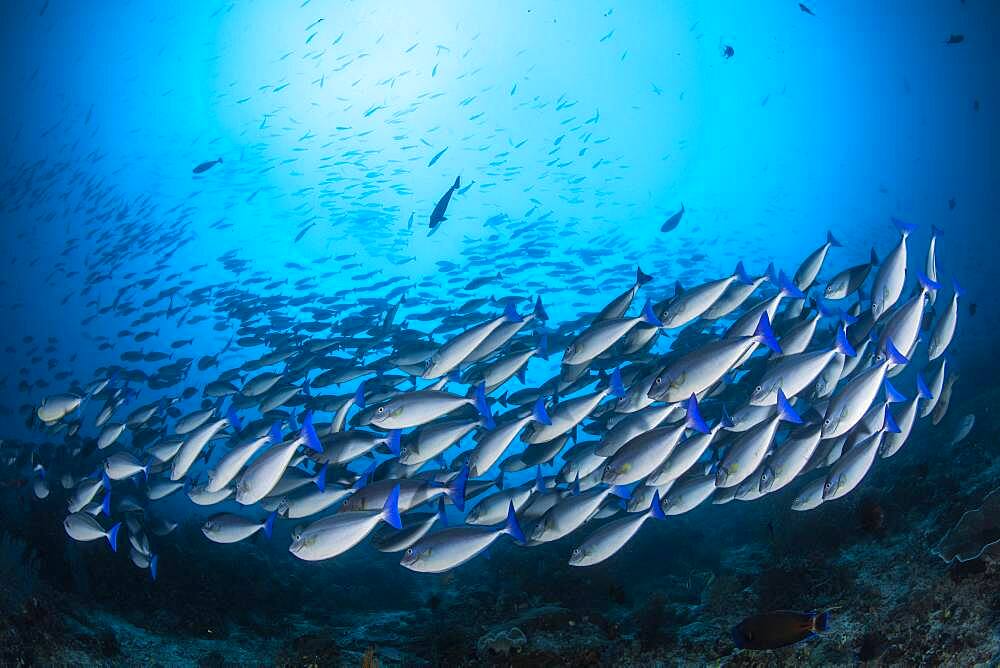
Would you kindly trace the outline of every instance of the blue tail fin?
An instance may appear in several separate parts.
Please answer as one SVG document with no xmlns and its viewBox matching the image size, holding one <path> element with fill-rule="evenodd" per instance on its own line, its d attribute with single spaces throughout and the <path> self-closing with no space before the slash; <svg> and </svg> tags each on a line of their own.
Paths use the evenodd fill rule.
<svg viewBox="0 0 1000 668">
<path fill-rule="evenodd" d="M 942 229 L 932 224 L 931 227 L 931 237 L 936 238 L 942 236 L 944 232 Z"/>
<path fill-rule="evenodd" d="M 619 498 L 627 500 L 631 497 L 631 491 L 629 487 L 622 485 L 615 485 L 610 488 L 610 494 L 615 496 Z"/>
<path fill-rule="evenodd" d="M 900 433 L 900 429 L 891 412 L 888 403 L 885 407 L 885 415 L 884 419 L 883 430 L 889 433 Z"/>
<path fill-rule="evenodd" d="M 545 405 L 545 397 L 539 397 L 536 401 L 532 412 L 534 420 L 544 425 L 548 426 L 552 424 L 551 419 L 546 410 Z"/>
<path fill-rule="evenodd" d="M 823 632 L 828 631 L 830 619 L 830 611 L 825 611 L 816 615 L 813 622 L 814 630 L 817 632 Z"/>
<path fill-rule="evenodd" d="M 791 405 L 781 389 L 779 389 L 777 395 L 777 405 L 779 418 L 784 421 L 796 424 L 802 424 L 803 420 Z"/>
<path fill-rule="evenodd" d="M 760 319 L 752 337 L 759 343 L 766 345 L 770 350 L 776 354 L 781 354 L 781 348 L 777 340 L 771 327 L 769 317 L 766 309 L 761 315 Z"/>
<path fill-rule="evenodd" d="M 874 246 L 870 251 L 870 256 L 869 265 L 876 266 L 880 264 L 880 260 L 874 248 Z"/>
<path fill-rule="evenodd" d="M 536 468 L 536 474 L 535 478 L 534 491 L 540 492 L 544 492 L 546 488 L 544 478 L 542 474 L 541 465 L 539 464 Z"/>
<path fill-rule="evenodd" d="M 834 247 L 841 247 L 842 245 L 834 236 L 831 231 L 828 231 L 827 236 L 827 243 Z"/>
<path fill-rule="evenodd" d="M 515 323 L 522 322 L 522 318 L 517 312 L 513 302 L 508 302 L 504 310 L 503 317 L 509 322 Z"/>
<path fill-rule="evenodd" d="M 886 350 L 888 357 L 894 364 L 901 365 L 907 364 L 909 361 L 895 346 L 890 338 L 887 338 L 886 343 Z"/>
<path fill-rule="evenodd" d="M 507 516 L 504 531 L 508 534 L 515 540 L 520 543 L 525 543 L 527 542 L 525 537 L 518 522 L 512 500 L 509 504 Z"/>
<path fill-rule="evenodd" d="M 443 527 L 447 527 L 448 525 L 447 515 L 444 503 L 443 497 L 439 497 L 438 499 L 436 515 L 436 521 Z"/>
<path fill-rule="evenodd" d="M 654 277 L 650 275 L 643 272 L 640 267 L 637 267 L 636 274 L 636 283 L 640 286 L 644 285 L 652 281 Z"/>
<path fill-rule="evenodd" d="M 283 440 L 281 429 L 281 420 L 276 420 L 272 425 L 269 431 L 269 438 L 272 444 L 279 443 Z"/>
<path fill-rule="evenodd" d="M 961 297 L 965 295 L 965 291 L 958 283 L 955 279 L 952 279 L 953 288 L 956 296 Z"/>
<path fill-rule="evenodd" d="M 475 406 L 483 421 L 483 425 L 487 430 L 491 430 L 496 426 L 486 398 L 485 387 L 485 382 L 482 382 L 475 386 Z"/>
<path fill-rule="evenodd" d="M 356 390 L 354 395 L 353 402 L 359 409 L 365 409 L 365 398 L 364 394 L 366 381 L 362 380 Z"/>
<path fill-rule="evenodd" d="M 382 519 L 396 529 L 402 529 L 402 524 L 399 512 L 398 505 L 400 490 L 400 485 L 397 483 L 390 492 L 383 506 L 382 513 Z"/>
<path fill-rule="evenodd" d="M 749 276 L 745 269 L 742 261 L 739 261 L 734 271 L 734 277 L 742 283 L 746 285 L 750 285 L 753 283 L 753 279 Z"/>
<path fill-rule="evenodd" d="M 928 387 L 925 382 L 921 374 L 918 373 L 916 383 L 919 397 L 923 399 L 928 400 L 933 399 L 933 394 Z"/>
<path fill-rule="evenodd" d="M 768 280 L 772 283 L 776 285 L 778 282 L 778 276 L 775 268 L 773 262 L 768 264 L 767 268 L 765 270 L 765 275 Z"/>
<path fill-rule="evenodd" d="M 526 384 L 526 366 L 522 366 L 515 372 L 515 376 L 521 384 Z"/>
<path fill-rule="evenodd" d="M 465 502 L 466 486 L 469 474 L 469 469 L 467 464 L 461 470 L 458 475 L 447 488 L 447 493 L 454 506 L 461 512 L 465 509 Z"/>
<path fill-rule="evenodd" d="M 709 430 L 707 425 L 700 413 L 696 395 L 692 393 L 686 403 L 686 425 L 690 428 L 704 434 L 708 434 Z"/>
<path fill-rule="evenodd" d="M 157 578 L 158 572 L 158 565 L 159 555 L 153 555 L 150 560 L 150 565 L 149 565 L 151 577 L 154 582 Z"/>
<path fill-rule="evenodd" d="M 907 397 L 897 390 L 892 384 L 888 378 L 885 378 L 883 382 L 886 397 L 886 401 L 890 403 L 905 401 Z"/>
<path fill-rule="evenodd" d="M 619 368 L 616 367 L 613 371 L 609 379 L 609 385 L 611 394 L 618 398 L 623 398 L 626 393 L 623 385 Z"/>
<path fill-rule="evenodd" d="M 362 489 L 368 482 L 369 477 L 373 474 L 377 466 L 377 463 L 373 461 L 359 476 L 352 485 L 352 488 L 356 491 Z"/>
<path fill-rule="evenodd" d="M 931 279 L 922 272 L 918 272 L 918 281 L 925 291 L 935 291 L 940 289 L 941 287 L 940 283 Z"/>
<path fill-rule="evenodd" d="M 916 224 L 907 223 L 895 217 L 891 217 L 892 222 L 902 234 L 904 238 L 906 237 L 916 229 Z"/>
<path fill-rule="evenodd" d="M 734 427 L 735 425 L 734 421 L 728 413 L 725 407 L 725 404 L 722 404 L 722 416 L 720 422 L 723 428 L 728 429 Z"/>
<path fill-rule="evenodd" d="M 797 299 L 803 299 L 805 296 L 804 292 L 797 287 L 792 282 L 782 270 L 779 274 L 778 284 L 782 292 L 785 296 Z"/>
<path fill-rule="evenodd" d="M 500 471 L 494 481 L 495 486 L 500 490 L 503 490 L 504 486 L 504 472 Z"/>
<path fill-rule="evenodd" d="M 544 322 L 548 320 L 548 315 L 543 305 L 540 295 L 536 297 L 534 309 L 534 314 L 537 319 Z"/>
<path fill-rule="evenodd" d="M 273 510 L 269 515 L 265 521 L 263 525 L 262 530 L 266 538 L 270 539 L 272 535 L 274 522 L 277 512 Z"/>
<path fill-rule="evenodd" d="M 856 351 L 849 341 L 846 332 L 846 326 L 842 326 L 838 328 L 836 338 L 836 349 L 842 354 L 848 357 L 853 357 L 857 355 Z"/>
<path fill-rule="evenodd" d="M 312 411 L 307 411 L 303 419 L 303 424 L 301 429 L 301 433 L 304 438 L 306 445 L 311 449 L 316 452 L 322 453 L 324 450 L 319 438 L 312 423 Z"/>
<path fill-rule="evenodd" d="M 549 352 L 548 351 L 548 335 L 543 333 L 540 337 L 538 346 L 536 350 L 536 354 L 543 359 L 547 360 Z"/>
<path fill-rule="evenodd" d="M 571 486 L 571 496 L 578 496 L 580 493 L 579 476 L 579 472 L 577 472 L 573 482 Z"/>
<path fill-rule="evenodd" d="M 316 477 L 314 478 L 314 482 L 319 490 L 321 492 L 325 492 L 326 486 L 326 481 L 328 464 L 324 463 Z"/>
<path fill-rule="evenodd" d="M 654 492 L 649 509 L 650 514 L 654 519 L 665 520 L 666 516 L 663 512 L 659 490 Z"/>
<path fill-rule="evenodd" d="M 400 454 L 400 446 L 401 430 L 395 429 L 388 432 L 386 442 L 387 445 L 392 454 L 398 457 Z"/>
<path fill-rule="evenodd" d="M 102 502 L 101 506 L 101 510 L 107 517 L 111 517 L 111 493 L 109 490 L 105 495 Z"/>
<path fill-rule="evenodd" d="M 113 551 L 117 553 L 117 538 L 122 525 L 120 521 L 111 527 L 107 534 L 107 538 L 110 544 Z"/>
<path fill-rule="evenodd" d="M 645 323 L 657 327 L 662 327 L 663 325 L 659 318 L 656 315 L 653 310 L 651 300 L 647 298 L 642 310 L 642 318 Z"/>
<path fill-rule="evenodd" d="M 110 491 L 111 487 L 111 483 L 110 479 L 107 474 L 107 473 L 102 471 L 101 475 L 102 477 L 102 486 L 106 491 Z"/>
<path fill-rule="evenodd" d="M 234 407 L 230 406 L 226 413 L 226 418 L 229 423 L 238 434 L 242 431 L 242 422 L 236 412 Z"/>
</svg>

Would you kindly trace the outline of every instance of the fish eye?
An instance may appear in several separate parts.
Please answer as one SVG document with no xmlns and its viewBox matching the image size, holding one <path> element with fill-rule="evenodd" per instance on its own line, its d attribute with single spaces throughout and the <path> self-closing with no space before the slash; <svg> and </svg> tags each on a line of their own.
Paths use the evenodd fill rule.
<svg viewBox="0 0 1000 668">
<path fill-rule="evenodd" d="M 653 384 L 660 385 L 662 382 L 662 378 L 658 376 L 658 378 L 657 376 Z"/>
<path fill-rule="evenodd" d="M 413 556 L 413 552 L 414 553 L 412 548 L 407 548 L 406 552 L 406 556 L 411 557 L 409 556 Z"/>
<path fill-rule="evenodd" d="M 825 426 L 829 426 L 831 422 L 832 421 L 828 418 L 826 419 L 824 419 L 824 424 Z"/>
<path fill-rule="evenodd" d="M 757 385 L 755 389 L 755 392 L 758 393 L 762 392 L 763 389 L 761 385 Z"/>
<path fill-rule="evenodd" d="M 379 414 L 383 414 L 385 410 L 385 408 L 381 406 L 379 408 L 378 406 L 377 413 Z"/>
</svg>

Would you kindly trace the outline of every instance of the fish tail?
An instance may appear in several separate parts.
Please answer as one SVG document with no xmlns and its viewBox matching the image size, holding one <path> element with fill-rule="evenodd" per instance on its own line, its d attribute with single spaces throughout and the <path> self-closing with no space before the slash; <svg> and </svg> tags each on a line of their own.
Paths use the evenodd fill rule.
<svg viewBox="0 0 1000 668">
<path fill-rule="evenodd" d="M 842 247 L 842 243 L 837 240 L 832 233 L 832 231 L 827 231 L 827 243 L 834 247 Z"/>
<path fill-rule="evenodd" d="M 354 404 L 360 409 L 365 409 L 365 400 L 364 396 L 365 386 L 366 381 L 362 380 L 355 392 L 353 399 Z"/>
<path fill-rule="evenodd" d="M 523 318 L 518 314 L 514 305 L 513 302 L 508 302 L 504 310 L 503 317 L 509 322 L 515 323 L 522 322 Z"/>
<path fill-rule="evenodd" d="M 784 394 L 779 388 L 777 396 L 778 415 L 781 420 L 795 424 L 802 424 L 803 420 L 794 409 Z"/>
<path fill-rule="evenodd" d="M 755 329 L 753 337 L 757 342 L 765 345 L 769 348 L 776 354 L 781 354 L 781 348 L 777 340 L 771 327 L 768 315 L 766 309 L 762 314 Z"/>
<path fill-rule="evenodd" d="M 928 400 L 933 399 L 933 394 L 928 387 L 923 379 L 922 374 L 918 373 L 917 376 L 916 382 L 918 394 L 922 399 Z"/>
<path fill-rule="evenodd" d="M 846 327 L 842 325 L 837 331 L 835 344 L 838 351 L 848 357 L 853 357 L 857 355 L 856 351 L 849 341 L 846 332 Z"/>
<path fill-rule="evenodd" d="M 545 397 L 539 397 L 536 401 L 533 408 L 532 413 L 534 420 L 542 424 L 547 426 L 552 424 L 552 421 L 545 408 Z"/>
<path fill-rule="evenodd" d="M 402 529 L 402 524 L 399 512 L 398 505 L 400 490 L 400 485 L 396 484 L 388 496 L 383 506 L 381 518 L 396 529 Z"/>
<path fill-rule="evenodd" d="M 523 543 L 527 542 L 516 516 L 516 515 L 512 500 L 509 504 L 505 527 L 504 531 L 518 542 Z"/>
<path fill-rule="evenodd" d="M 637 285 L 641 286 L 646 284 L 653 280 L 654 276 L 643 272 L 640 267 L 637 266 L 636 273 L 636 281 Z"/>
<path fill-rule="evenodd" d="M 918 281 L 924 290 L 929 292 L 939 290 L 941 286 L 940 283 L 931 279 L 922 272 L 918 272 Z"/>
<path fill-rule="evenodd" d="M 111 527 L 107 534 L 107 538 L 112 548 L 113 552 L 117 552 L 117 539 L 119 532 L 121 528 L 121 522 L 118 522 Z"/>
<path fill-rule="evenodd" d="M 886 397 L 886 401 L 890 403 L 895 403 L 907 400 L 907 397 L 894 387 L 888 378 L 885 378 L 883 382 Z"/>
<path fill-rule="evenodd" d="M 312 418 L 312 411 L 307 411 L 303 419 L 303 423 L 300 432 L 304 439 L 306 446 L 316 452 L 322 453 L 324 450 L 322 445 L 313 425 Z"/>
<path fill-rule="evenodd" d="M 624 398 L 626 394 L 623 384 L 619 368 L 617 366 L 613 371 L 609 379 L 609 385 L 611 394 L 618 398 Z"/>
<path fill-rule="evenodd" d="M 401 430 L 397 429 L 392 429 L 387 436 L 387 445 L 394 456 L 400 456 L 400 446 Z"/>
<path fill-rule="evenodd" d="M 534 309 L 534 314 L 536 318 L 544 322 L 548 320 L 548 315 L 542 303 L 540 295 L 536 297 Z"/>
<path fill-rule="evenodd" d="M 897 434 L 901 431 L 891 412 L 888 402 L 885 407 L 885 411 L 883 429 L 885 432 Z"/>
<path fill-rule="evenodd" d="M 474 402 L 477 410 L 482 418 L 484 427 L 488 430 L 492 430 L 495 426 L 495 422 L 486 398 L 485 385 L 485 380 L 476 385 Z"/>
<path fill-rule="evenodd" d="M 828 630 L 830 622 L 830 610 L 827 610 L 820 613 L 816 614 L 813 620 L 813 629 L 817 632 L 824 632 Z"/>
<path fill-rule="evenodd" d="M 665 520 L 666 516 L 663 511 L 659 490 L 654 492 L 649 508 L 650 515 L 655 519 Z"/>
<path fill-rule="evenodd" d="M 908 223 L 895 217 L 891 217 L 892 222 L 901 233 L 904 239 L 917 228 L 916 224 Z"/>
<path fill-rule="evenodd" d="M 105 495 L 101 505 L 101 510 L 107 517 L 111 517 L 111 493 L 109 489 Z"/>
<path fill-rule="evenodd" d="M 156 581 L 158 573 L 158 567 L 159 555 L 152 555 L 150 561 L 149 567 L 152 580 Z"/>
<path fill-rule="evenodd" d="M 645 323 L 657 327 L 662 327 L 663 324 L 653 311 L 651 300 L 647 298 L 642 310 L 642 318 Z"/>
<path fill-rule="evenodd" d="M 692 393 L 687 402 L 687 408 L 686 423 L 688 427 L 704 434 L 710 432 L 707 425 L 700 413 L 696 395 Z"/>
<path fill-rule="evenodd" d="M 447 488 L 447 493 L 449 498 L 453 504 L 460 512 L 464 512 L 465 502 L 466 486 L 469 474 L 469 470 L 466 464 L 457 476 Z"/>
<path fill-rule="evenodd" d="M 324 463 L 319 472 L 314 479 L 314 482 L 321 493 L 325 491 L 326 487 L 326 483 L 327 471 L 328 464 Z"/>
<path fill-rule="evenodd" d="M 753 285 L 753 280 L 746 271 L 742 260 L 740 260 L 735 267 L 734 274 L 737 280 L 746 285 Z"/>
<path fill-rule="evenodd" d="M 272 511 L 267 518 L 262 526 L 262 530 L 266 538 L 270 539 L 272 535 L 274 521 L 277 513 L 276 511 Z"/>
</svg>

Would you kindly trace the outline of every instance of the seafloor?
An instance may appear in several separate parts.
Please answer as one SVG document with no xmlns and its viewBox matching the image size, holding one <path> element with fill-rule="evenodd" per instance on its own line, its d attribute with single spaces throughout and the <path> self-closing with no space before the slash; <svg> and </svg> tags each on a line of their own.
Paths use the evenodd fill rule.
<svg viewBox="0 0 1000 668">
<path fill-rule="evenodd" d="M 527 550 L 501 541 L 485 556 L 446 575 L 430 576 L 412 573 L 366 546 L 328 564 L 303 564 L 263 542 L 232 546 L 209 545 L 196 526 L 179 528 L 161 557 L 162 571 L 157 583 L 104 545 L 71 543 L 59 529 L 65 501 L 55 492 L 42 503 L 29 498 L 30 490 L 2 487 L 5 534 L 0 549 L 0 663 L 7 665 L 96 664 L 189 665 L 484 665 L 543 666 L 766 665 L 848 665 L 860 663 L 963 666 L 994 663 L 1000 658 L 1000 566 L 988 555 L 960 565 L 948 565 L 931 550 L 969 507 L 975 509 L 1000 480 L 996 420 L 990 409 L 1000 398 L 1000 390 L 969 399 L 971 392 L 957 393 L 947 418 L 938 428 L 921 421 L 906 447 L 891 460 L 880 461 L 863 486 L 844 499 L 801 514 L 789 510 L 793 488 L 752 503 L 700 508 L 690 514 L 647 526 L 622 554 L 594 568 L 568 567 L 569 541 Z M 740 652 L 733 645 L 728 629 L 750 613 L 778 609 L 833 609 L 831 630 L 808 642 L 772 652 Z M 961 444 L 947 445 L 961 415 L 976 414 L 976 428 Z M 987 521 L 960 538 L 972 545 L 997 538 Z"/>
</svg>

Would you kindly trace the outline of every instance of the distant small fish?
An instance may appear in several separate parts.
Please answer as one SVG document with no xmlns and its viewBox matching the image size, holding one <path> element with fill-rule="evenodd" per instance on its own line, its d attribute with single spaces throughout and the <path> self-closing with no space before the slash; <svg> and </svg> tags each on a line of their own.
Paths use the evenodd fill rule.
<svg viewBox="0 0 1000 668">
<path fill-rule="evenodd" d="M 969 306 L 969 313 L 970 317 L 975 316 L 977 308 L 977 307 L 976 303 L 970 303 Z"/>
<path fill-rule="evenodd" d="M 815 16 L 815 14 L 809 7 L 802 3 L 799 3 L 799 7 L 800 11 L 807 14 L 811 16 Z"/>
<path fill-rule="evenodd" d="M 203 173 L 215 166 L 216 164 L 220 164 L 224 161 L 221 157 L 216 160 L 204 162 L 196 166 L 192 171 L 194 174 L 198 174 Z"/>
<path fill-rule="evenodd" d="M 950 198 L 949 198 L 948 202 L 949 210 L 953 210 L 955 209 L 957 204 L 956 200 L 954 197 Z"/>
<path fill-rule="evenodd" d="M 680 210 L 672 215 L 665 221 L 661 227 L 661 232 L 669 232 L 677 228 L 685 211 L 684 205 L 682 203 Z"/>
<path fill-rule="evenodd" d="M 734 48 L 730 45 L 724 45 L 722 51 L 722 55 L 727 59 L 731 59 L 735 54 Z"/>
<path fill-rule="evenodd" d="M 448 149 L 448 147 L 446 147 L 440 151 L 432 157 L 427 166 L 430 167 L 434 165 L 443 155 Z"/>
<path fill-rule="evenodd" d="M 944 43 L 946 45 L 952 45 L 959 44 L 964 42 L 965 38 L 963 34 L 951 34 L 948 38 Z"/>
</svg>

